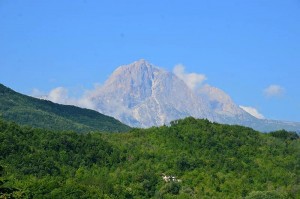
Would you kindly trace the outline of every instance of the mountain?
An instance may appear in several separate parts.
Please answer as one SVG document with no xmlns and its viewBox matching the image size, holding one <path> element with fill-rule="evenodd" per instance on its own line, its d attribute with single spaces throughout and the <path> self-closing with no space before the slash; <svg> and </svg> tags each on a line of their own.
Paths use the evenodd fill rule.
<svg viewBox="0 0 300 199">
<path fill-rule="evenodd" d="M 16 122 L 22 125 L 27 125 L 35 127 L 57 130 L 73 130 L 79 132 L 99 131 L 114 132 L 121 132 L 128 131 L 130 127 L 111 117 L 98 113 L 97 111 L 80 108 L 73 106 L 56 104 L 50 101 L 33 98 L 16 92 L 0 83 L 0 117 L 12 121 Z"/>
<path fill-rule="evenodd" d="M 254 128 L 263 131 L 271 131 L 283 128 L 289 130 L 296 131 L 300 131 L 300 123 L 295 123 L 258 119 L 248 113 L 235 104 L 231 98 L 223 91 L 207 84 L 196 90 L 190 89 L 183 80 L 176 76 L 174 73 L 163 70 L 142 59 L 128 65 L 123 65 L 116 69 L 102 87 L 89 96 L 89 100 L 93 102 L 97 111 L 114 117 L 131 126 L 140 127 L 158 126 L 168 124 L 173 120 L 191 116 L 197 118 L 206 118 L 212 121 L 221 123 L 242 125 Z"/>
<path fill-rule="evenodd" d="M 106 114 L 111 115 L 130 125 L 142 127 L 156 126 L 166 124 L 173 120 L 189 116 L 199 116 L 213 120 L 215 115 L 210 109 L 208 103 L 194 93 L 185 85 L 183 81 L 178 78 L 172 73 L 157 68 L 144 60 L 140 60 L 130 65 L 122 66 L 115 70 L 102 88 L 95 94 L 90 96 L 90 100 L 95 104 L 98 111 Z"/>
</svg>

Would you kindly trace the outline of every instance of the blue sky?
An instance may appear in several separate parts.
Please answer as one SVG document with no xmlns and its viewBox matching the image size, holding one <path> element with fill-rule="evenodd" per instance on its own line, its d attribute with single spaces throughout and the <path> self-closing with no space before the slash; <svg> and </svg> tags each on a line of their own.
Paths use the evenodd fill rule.
<svg viewBox="0 0 300 199">
<path fill-rule="evenodd" d="M 103 83 L 106 79 L 117 66 L 130 63 L 142 58 L 171 72 L 176 64 L 184 64 L 186 72 L 204 74 L 207 78 L 206 83 L 222 89 L 230 95 L 238 105 L 254 107 L 267 118 L 296 121 L 300 121 L 300 1 L 296 0 L 200 0 L 173 1 L 161 0 L 128 0 L 124 1 L 70 0 L 53 0 L 49 1 L 33 0 L 0 0 L 0 82 L 22 93 L 29 94 L 35 89 L 47 92 L 59 86 L 65 87 L 79 93 L 86 89 L 92 89 L 95 83 Z"/>
</svg>

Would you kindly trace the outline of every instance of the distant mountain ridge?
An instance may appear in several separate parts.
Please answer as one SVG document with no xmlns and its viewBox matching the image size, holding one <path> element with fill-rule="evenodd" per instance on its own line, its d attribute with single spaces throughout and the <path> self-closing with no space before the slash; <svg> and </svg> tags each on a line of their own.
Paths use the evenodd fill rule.
<svg viewBox="0 0 300 199">
<path fill-rule="evenodd" d="M 97 111 L 114 117 L 131 126 L 140 127 L 160 126 L 169 123 L 174 120 L 190 116 L 197 118 L 206 118 L 214 122 L 243 125 L 262 131 L 270 131 L 284 129 L 294 131 L 300 131 L 300 123 L 294 122 L 286 122 L 271 120 L 258 119 L 248 113 L 235 104 L 231 98 L 223 91 L 210 85 L 206 85 L 196 90 L 191 89 L 178 77 L 174 73 L 166 71 L 155 66 L 145 60 L 142 59 L 128 65 L 124 65 L 117 68 L 101 88 L 89 96 L 89 100 L 93 102 Z"/>
<path fill-rule="evenodd" d="M 85 109 L 73 106 L 67 105 L 56 104 L 52 102 L 31 97 L 18 93 L 7 87 L 1 84 L 0 85 L 0 117 L 7 120 L 13 121 L 22 125 L 27 125 L 35 127 L 56 130 L 70 130 L 80 132 L 98 131 L 113 132 L 123 132 L 128 131 L 130 127 L 111 117 L 104 115 L 93 110 Z"/>
</svg>

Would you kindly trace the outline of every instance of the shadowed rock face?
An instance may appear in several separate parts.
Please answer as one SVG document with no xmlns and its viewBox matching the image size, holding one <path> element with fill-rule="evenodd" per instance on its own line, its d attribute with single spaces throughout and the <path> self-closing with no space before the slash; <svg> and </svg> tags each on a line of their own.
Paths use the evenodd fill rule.
<svg viewBox="0 0 300 199">
<path fill-rule="evenodd" d="M 253 127 L 260 130 L 273 130 L 278 129 L 278 121 L 276 121 L 276 128 L 272 128 L 275 121 L 265 120 L 260 120 L 250 115 L 233 102 L 233 100 L 223 91 L 217 88 L 207 85 L 203 86 L 195 91 L 190 89 L 184 82 L 174 74 L 166 71 L 154 66 L 143 59 L 127 65 L 121 66 L 115 70 L 106 83 L 89 97 L 96 106 L 96 110 L 100 112 L 114 117 L 131 126 L 138 127 L 144 127 L 157 126 L 167 124 L 173 120 L 191 116 L 198 118 L 206 118 L 212 121 L 231 124 L 238 124 Z"/>
</svg>

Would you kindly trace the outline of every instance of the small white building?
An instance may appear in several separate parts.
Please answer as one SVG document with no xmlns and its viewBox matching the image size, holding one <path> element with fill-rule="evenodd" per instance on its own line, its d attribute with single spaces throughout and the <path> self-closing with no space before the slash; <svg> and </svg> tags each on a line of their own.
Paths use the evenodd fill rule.
<svg viewBox="0 0 300 199">
<path fill-rule="evenodd" d="M 178 179 L 174 176 L 169 176 L 163 173 L 162 172 L 162 177 L 165 182 L 182 182 L 182 180 Z"/>
</svg>

